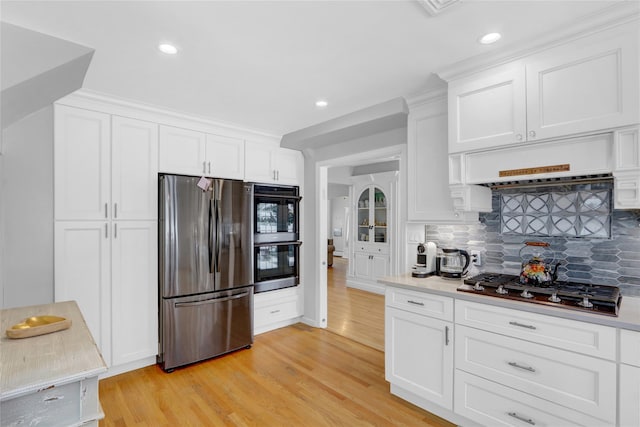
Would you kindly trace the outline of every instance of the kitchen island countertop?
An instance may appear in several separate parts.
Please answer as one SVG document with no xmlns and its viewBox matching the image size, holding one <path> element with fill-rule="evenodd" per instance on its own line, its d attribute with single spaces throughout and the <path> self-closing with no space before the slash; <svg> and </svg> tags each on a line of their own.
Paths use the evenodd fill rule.
<svg viewBox="0 0 640 427">
<path fill-rule="evenodd" d="M 620 328 L 640 331 L 640 298 L 623 296 L 617 317 L 590 313 L 574 310 L 499 298 L 489 296 L 457 291 L 457 287 L 462 284 L 462 279 L 449 279 L 436 276 L 432 276 L 425 278 L 415 278 L 409 273 L 381 278 L 377 281 L 382 284 L 444 296 L 524 311 L 548 315 Z"/>
</svg>

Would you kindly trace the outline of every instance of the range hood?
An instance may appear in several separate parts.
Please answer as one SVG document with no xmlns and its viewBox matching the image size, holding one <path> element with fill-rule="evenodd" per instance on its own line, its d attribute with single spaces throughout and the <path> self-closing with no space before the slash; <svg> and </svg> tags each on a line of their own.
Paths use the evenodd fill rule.
<svg viewBox="0 0 640 427">
<path fill-rule="evenodd" d="M 532 143 L 503 146 L 484 150 L 456 153 L 449 154 L 449 181 L 452 198 L 459 199 L 466 194 L 476 197 L 472 205 L 481 207 L 481 211 L 487 211 L 490 189 L 547 187 L 551 185 L 562 185 L 599 182 L 606 180 L 614 181 L 614 205 L 616 209 L 640 209 L 640 132 L 637 126 L 606 133 Z M 461 201 L 458 206 L 466 206 Z"/>
</svg>

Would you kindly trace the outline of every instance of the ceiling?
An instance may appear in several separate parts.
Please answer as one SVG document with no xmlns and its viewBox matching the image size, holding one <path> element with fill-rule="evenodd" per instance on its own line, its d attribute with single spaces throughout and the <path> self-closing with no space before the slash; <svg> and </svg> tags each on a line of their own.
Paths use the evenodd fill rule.
<svg viewBox="0 0 640 427">
<path fill-rule="evenodd" d="M 365 0 L 337 1 L 308 0 L 290 1 L 49 1 L 3 0 L 0 4 L 0 17 L 6 22 L 96 49 L 82 87 L 115 96 L 213 120 L 238 125 L 278 136 L 297 131 L 399 97 L 407 97 L 444 84 L 433 73 L 441 68 L 469 57 L 508 48 L 567 25 L 611 5 L 617 1 L 525 1 L 463 0 L 432 16 L 423 5 L 424 0 L 369 1 Z M 477 43 L 479 36 L 492 31 L 502 32 L 503 40 L 488 46 Z M 170 41 L 178 47 L 179 53 L 173 57 L 160 53 L 156 47 L 161 41 Z M 321 98 L 330 102 L 327 108 L 319 109 L 314 102 Z"/>
</svg>

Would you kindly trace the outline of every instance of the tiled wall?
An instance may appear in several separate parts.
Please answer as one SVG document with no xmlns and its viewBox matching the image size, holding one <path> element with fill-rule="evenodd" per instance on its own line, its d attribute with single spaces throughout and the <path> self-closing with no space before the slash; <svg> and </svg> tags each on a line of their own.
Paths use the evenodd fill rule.
<svg viewBox="0 0 640 427">
<path fill-rule="evenodd" d="M 547 241 L 556 254 L 556 261 L 561 262 L 558 279 L 585 283 L 619 285 L 623 294 L 640 296 L 640 210 L 620 211 L 613 211 L 611 239 L 517 236 L 500 234 L 499 197 L 494 191 L 492 213 L 480 214 L 480 225 L 430 225 L 426 227 L 427 240 L 436 242 L 439 247 L 454 247 L 469 250 L 479 250 L 483 259 L 480 267 L 469 272 L 473 274 L 484 271 L 519 274 L 522 258 L 531 258 L 531 251 L 524 251 L 521 259 L 519 252 L 525 241 Z"/>
</svg>

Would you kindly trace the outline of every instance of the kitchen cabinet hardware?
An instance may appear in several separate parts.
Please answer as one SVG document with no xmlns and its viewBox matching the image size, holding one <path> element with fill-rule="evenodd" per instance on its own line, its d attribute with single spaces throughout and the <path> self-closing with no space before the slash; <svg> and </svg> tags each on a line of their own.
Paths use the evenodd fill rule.
<svg viewBox="0 0 640 427">
<path fill-rule="evenodd" d="M 114 238 L 117 238 L 117 223 L 115 223 L 114 226 Z"/>
<path fill-rule="evenodd" d="M 523 370 L 525 370 L 531 372 L 536 372 L 536 370 L 532 367 L 528 366 L 524 366 L 519 364 L 515 362 L 507 362 L 510 366 Z"/>
<path fill-rule="evenodd" d="M 108 238 L 108 225 L 109 224 L 105 223 L 105 238 Z"/>
<path fill-rule="evenodd" d="M 117 218 L 117 203 L 114 203 L 114 218 Z"/>
<path fill-rule="evenodd" d="M 269 313 L 273 314 L 276 314 L 280 312 L 280 310 L 278 309 L 277 310 L 273 310 Z"/>
<path fill-rule="evenodd" d="M 419 302 L 411 300 L 407 300 L 407 303 L 417 305 L 424 306 L 424 303 L 423 302 Z"/>
<path fill-rule="evenodd" d="M 449 326 L 445 326 L 445 345 L 448 346 L 449 344 Z"/>
<path fill-rule="evenodd" d="M 533 131 L 529 131 L 529 137 L 534 138 L 535 138 L 536 134 L 536 132 L 532 130 Z"/>
<path fill-rule="evenodd" d="M 522 138 L 522 134 L 517 134 L 516 136 L 516 140 L 518 141 L 522 141 L 523 137 Z"/>
<path fill-rule="evenodd" d="M 509 324 L 515 326 L 530 329 L 534 330 L 538 329 L 534 326 L 532 325 L 523 324 L 516 321 L 510 321 Z"/>
<path fill-rule="evenodd" d="M 536 424 L 532 419 L 523 417 L 514 412 L 508 412 L 508 415 L 523 422 L 527 423 L 531 425 L 536 425 Z"/>
<path fill-rule="evenodd" d="M 104 215 L 105 219 L 108 218 L 108 205 L 106 202 L 104 205 Z"/>
</svg>

